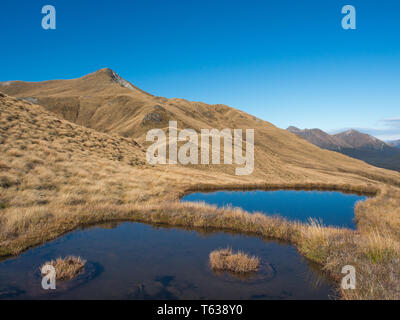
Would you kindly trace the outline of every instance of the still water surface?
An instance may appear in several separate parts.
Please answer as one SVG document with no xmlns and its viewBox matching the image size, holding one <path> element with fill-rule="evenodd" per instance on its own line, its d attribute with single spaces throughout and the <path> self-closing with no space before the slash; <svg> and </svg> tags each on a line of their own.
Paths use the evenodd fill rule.
<svg viewBox="0 0 400 320">
<path fill-rule="evenodd" d="M 307 222 L 311 218 L 322 220 L 323 224 L 353 229 L 357 228 L 354 221 L 354 209 L 356 202 L 365 200 L 368 197 L 352 194 L 347 194 L 339 192 L 279 190 L 280 191 L 221 191 L 209 193 L 194 193 L 183 197 L 182 201 L 203 202 L 221 207 L 227 206 L 240 207 L 247 211 L 252 212 L 258 211 L 267 214 L 274 215 L 278 214 L 289 219 L 303 222 Z"/>
<path fill-rule="evenodd" d="M 274 241 L 266 241 L 252 236 L 230 234 L 221 232 L 209 233 L 170 228 L 163 228 L 135 223 L 121 223 L 104 225 L 74 232 L 39 247 L 29 250 L 17 257 L 0 262 L 0 299 L 328 299 L 332 293 L 333 285 L 311 264 L 299 255 L 295 247 Z M 256 255 L 261 258 L 262 268 L 258 273 L 239 278 L 227 273 L 218 274 L 209 269 L 208 262 L 209 253 L 213 250 L 227 246 Z M 38 268 L 46 261 L 69 255 L 79 255 L 88 261 L 85 273 L 72 282 L 57 282 L 57 289 L 53 292 L 41 290 L 41 279 Z"/>
</svg>

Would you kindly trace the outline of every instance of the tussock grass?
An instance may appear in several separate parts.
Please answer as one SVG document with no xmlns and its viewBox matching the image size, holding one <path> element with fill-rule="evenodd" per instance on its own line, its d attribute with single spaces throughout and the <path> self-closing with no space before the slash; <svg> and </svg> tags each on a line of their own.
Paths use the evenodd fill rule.
<svg viewBox="0 0 400 320">
<path fill-rule="evenodd" d="M 69 256 L 65 258 L 58 258 L 55 260 L 50 261 L 45 263 L 42 267 L 46 265 L 50 265 L 54 267 L 56 271 L 56 279 L 62 281 L 71 280 L 83 272 L 85 267 L 86 261 L 79 257 Z"/>
<path fill-rule="evenodd" d="M 241 251 L 235 252 L 230 248 L 216 250 L 210 253 L 209 258 L 210 267 L 214 270 L 219 271 L 227 271 L 235 273 L 247 273 L 256 272 L 259 268 L 260 262 L 259 257 L 251 256 Z"/>
<path fill-rule="evenodd" d="M 329 253 L 328 250 L 330 247 L 332 242 L 337 236 L 344 235 L 348 230 L 324 226 L 321 221 L 314 219 L 310 219 L 308 224 L 300 227 L 300 237 L 297 241 L 299 246 L 300 251 L 311 260 L 323 264 L 325 260 Z"/>
<path fill-rule="evenodd" d="M 366 237 L 365 252 L 367 256 L 371 261 L 374 264 L 387 262 L 400 256 L 400 249 L 399 242 L 394 240 L 393 238 L 382 235 L 377 231 L 370 234 Z"/>
</svg>

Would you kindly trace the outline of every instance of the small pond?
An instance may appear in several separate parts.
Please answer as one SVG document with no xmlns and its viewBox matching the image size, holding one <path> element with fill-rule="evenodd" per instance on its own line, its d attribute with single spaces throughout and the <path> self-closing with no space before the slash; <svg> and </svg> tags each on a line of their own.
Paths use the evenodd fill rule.
<svg viewBox="0 0 400 320">
<path fill-rule="evenodd" d="M 0 299 L 329 299 L 333 293 L 333 285 L 315 266 L 299 255 L 295 247 L 274 241 L 265 241 L 255 237 L 218 232 L 190 231 L 179 229 L 159 227 L 135 223 L 123 223 L 103 225 L 73 232 L 47 244 L 31 249 L 16 257 L 3 260 L 0 264 Z M 229 247 L 235 250 L 242 250 L 260 258 L 262 267 L 260 271 L 254 274 L 239 277 L 226 273 L 216 273 L 209 269 L 208 260 L 211 250 Z M 41 278 L 38 268 L 47 261 L 69 255 L 80 256 L 88 261 L 85 272 L 74 280 L 67 282 L 57 282 L 57 289 L 53 291 L 46 291 L 41 288 Z"/>
<path fill-rule="evenodd" d="M 354 220 L 354 209 L 356 202 L 365 200 L 368 197 L 359 195 L 337 192 L 315 191 L 278 190 L 280 191 L 221 191 L 209 193 L 196 193 L 190 194 L 182 198 L 182 201 L 199 202 L 203 202 L 221 207 L 229 206 L 238 207 L 250 212 L 256 211 L 271 215 L 280 215 L 289 219 L 304 222 L 308 222 L 309 218 L 317 219 L 322 221 L 324 225 L 328 225 L 355 229 L 356 227 Z"/>
</svg>

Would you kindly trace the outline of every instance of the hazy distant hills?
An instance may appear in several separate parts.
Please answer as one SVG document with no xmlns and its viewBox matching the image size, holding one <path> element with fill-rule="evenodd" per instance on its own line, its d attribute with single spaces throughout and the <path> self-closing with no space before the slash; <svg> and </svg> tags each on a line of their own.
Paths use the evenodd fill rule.
<svg viewBox="0 0 400 320">
<path fill-rule="evenodd" d="M 295 127 L 289 127 L 287 130 L 324 149 L 326 149 L 339 152 L 357 159 L 359 159 L 376 166 L 393 170 L 400 170 L 400 149 L 396 147 L 367 134 L 364 134 L 355 130 L 350 130 L 333 135 L 331 135 L 319 129 L 308 129 L 302 130 Z"/>
<path fill-rule="evenodd" d="M 400 138 L 399 140 L 389 141 L 387 143 L 392 146 L 399 148 L 400 148 Z"/>
<path fill-rule="evenodd" d="M 338 151 L 343 148 L 351 148 L 351 146 L 345 141 L 333 135 L 329 135 L 329 134 L 319 129 L 306 129 L 302 130 L 292 126 L 287 129 L 287 130 L 293 133 L 322 148 L 335 151 Z"/>
</svg>

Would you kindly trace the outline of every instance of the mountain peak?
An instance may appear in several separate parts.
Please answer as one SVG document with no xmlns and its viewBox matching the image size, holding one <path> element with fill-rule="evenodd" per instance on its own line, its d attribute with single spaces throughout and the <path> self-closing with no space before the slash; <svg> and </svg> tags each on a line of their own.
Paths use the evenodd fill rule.
<svg viewBox="0 0 400 320">
<path fill-rule="evenodd" d="M 370 139 L 373 138 L 373 137 L 369 135 L 358 131 L 354 129 L 351 129 L 335 134 L 335 136 L 343 138 L 347 137 L 358 138 L 366 138 Z"/>
<path fill-rule="evenodd" d="M 342 133 L 343 134 L 347 135 L 362 134 L 361 132 L 360 134 L 360 132 L 353 129 L 350 129 Z"/>
<path fill-rule="evenodd" d="M 103 68 L 98 70 L 83 77 L 81 78 L 84 79 L 89 79 L 99 81 L 99 80 L 114 83 L 121 85 L 121 86 L 131 90 L 139 91 L 148 95 L 150 95 L 142 90 L 141 90 L 120 76 L 113 70 L 109 68 Z"/>
<path fill-rule="evenodd" d="M 115 71 L 110 68 L 102 68 L 88 75 L 100 75 L 108 77 L 112 79 L 116 78 L 120 78 L 122 79 Z"/>
<path fill-rule="evenodd" d="M 289 126 L 286 130 L 293 133 L 298 132 L 304 131 L 294 126 Z"/>
<path fill-rule="evenodd" d="M 102 68 L 96 71 L 96 72 L 100 73 L 98 72 L 108 72 L 106 73 L 114 72 L 111 68 L 105 67 L 107 68 Z"/>
<path fill-rule="evenodd" d="M 358 149 L 363 148 L 361 149 L 381 150 L 381 151 L 385 148 L 390 148 L 390 146 L 384 142 L 368 134 L 360 132 L 353 129 L 351 129 L 344 132 L 336 134 L 335 136 L 349 144 L 354 148 Z"/>
<path fill-rule="evenodd" d="M 105 78 L 108 80 L 113 80 L 115 81 L 119 79 L 122 79 L 115 71 L 109 68 L 102 68 L 83 77 L 84 78 L 98 78 L 100 77 Z"/>
<path fill-rule="evenodd" d="M 112 77 L 115 72 L 112 69 L 108 68 L 104 68 L 100 69 L 90 74 L 97 75 L 104 75 L 110 77 Z"/>
<path fill-rule="evenodd" d="M 297 135 L 322 148 L 336 151 L 343 147 L 346 147 L 346 145 L 334 137 L 330 135 L 322 130 L 317 128 L 313 129 L 306 129 L 302 130 L 294 126 L 290 126 L 287 130 Z"/>
</svg>

